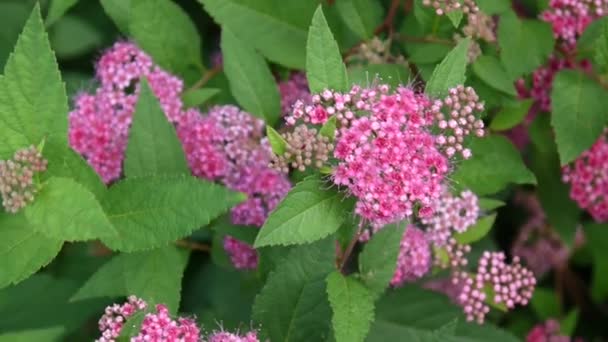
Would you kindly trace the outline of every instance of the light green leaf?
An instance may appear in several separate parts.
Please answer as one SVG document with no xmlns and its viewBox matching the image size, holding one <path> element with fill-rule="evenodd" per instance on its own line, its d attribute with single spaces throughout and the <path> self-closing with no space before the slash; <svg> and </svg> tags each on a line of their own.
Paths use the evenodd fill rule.
<svg viewBox="0 0 608 342">
<path fill-rule="evenodd" d="M 490 128 L 495 131 L 501 131 L 510 129 L 516 126 L 522 122 L 528 113 L 530 108 L 534 102 L 532 99 L 520 101 L 510 104 L 505 104 L 492 120 Z"/>
<path fill-rule="evenodd" d="M 349 215 L 351 201 L 345 200 L 341 194 L 334 190 L 325 190 L 326 186 L 320 177 L 312 176 L 299 183 L 290 191 L 286 197 L 269 216 L 266 222 L 260 231 L 255 242 L 255 247 L 278 245 L 303 244 L 312 242 L 323 238 L 335 232 Z"/>
<path fill-rule="evenodd" d="M 273 152 L 277 155 L 283 155 L 286 151 L 288 144 L 286 140 L 273 128 L 267 125 L 266 130 L 267 136 Z"/>
<path fill-rule="evenodd" d="M 456 10 L 454 11 L 450 11 L 445 14 L 456 29 L 460 24 L 461 21 L 463 17 L 463 13 L 462 10 Z"/>
<path fill-rule="evenodd" d="M 302 341 L 323 341 L 328 337 L 331 309 L 327 299 L 325 278 L 334 269 L 335 247 L 333 239 L 326 239 L 310 245 L 297 247 L 285 258 L 269 276 L 264 287 L 256 298 L 253 310 L 253 319 L 256 324 L 260 324 L 263 337 L 273 341 L 297 342 Z"/>
<path fill-rule="evenodd" d="M 3 77 L 0 77 L 0 159 L 5 159 L 10 156 L 18 149 L 32 145 L 37 145 L 45 138 L 48 145 L 67 145 L 67 115 L 68 109 L 65 88 L 61 80 L 55 57 L 51 50 L 40 14 L 39 6 L 36 5 L 29 18 L 5 67 Z"/>
<path fill-rule="evenodd" d="M 608 106 L 608 92 L 597 83 L 579 71 L 565 70 L 558 73 L 555 77 L 551 96 L 553 112 L 551 123 L 555 132 L 555 138 L 562 166 L 574 160 L 584 151 L 591 147 L 603 131 L 605 125 L 608 121 L 606 110 Z"/>
<path fill-rule="evenodd" d="M 278 6 L 275 0 L 198 0 L 203 4 L 206 11 L 225 29 L 229 29 L 242 40 L 252 45 L 263 55 L 270 60 L 290 68 L 299 69 L 304 69 L 305 65 L 307 31 L 310 21 L 319 1 L 283 1 Z"/>
<path fill-rule="evenodd" d="M 446 95 L 449 89 L 457 85 L 464 84 L 466 77 L 467 55 L 468 48 L 470 44 L 470 38 L 467 38 L 458 43 L 458 44 L 453 50 L 449 52 L 439 65 L 434 70 L 426 86 L 426 93 L 436 97 L 442 97 Z"/>
<path fill-rule="evenodd" d="M 203 88 L 199 89 L 194 89 L 185 91 L 182 95 L 182 101 L 186 107 L 197 107 L 202 105 L 209 100 L 221 92 L 221 89 L 213 88 Z"/>
<path fill-rule="evenodd" d="M 367 40 L 373 38 L 375 28 L 381 24 L 383 19 L 383 8 L 379 2 L 366 0 L 337 0 L 336 4 L 339 14 L 346 25 L 362 39 Z"/>
<path fill-rule="evenodd" d="M 163 177 L 154 176 L 128 179 L 120 182 L 111 187 L 102 201 L 103 206 L 109 218 L 118 232 L 118 237 L 101 239 L 111 248 L 128 252 L 155 248 L 184 237 L 191 233 L 195 230 L 206 225 L 213 219 L 219 216 L 235 205 L 244 200 L 244 195 L 230 191 L 223 187 L 188 176 Z"/>
<path fill-rule="evenodd" d="M 201 41 L 197 30 L 187 13 L 171 0 L 131 0 L 131 4 L 129 20 L 129 32 L 139 46 L 153 57 L 155 63 L 168 70 L 183 76 L 192 66 L 202 70 Z"/>
<path fill-rule="evenodd" d="M 140 83 L 141 91 L 137 101 L 129 137 L 124 164 L 124 174 L 129 178 L 153 175 L 190 174 L 189 169 L 183 149 L 173 125 L 167 120 L 159 101 L 150 88 L 147 81 L 143 79 Z"/>
<path fill-rule="evenodd" d="M 602 71 L 606 71 L 608 67 L 608 22 L 604 20 L 601 24 L 600 32 L 593 46 L 593 58 L 594 64 L 598 69 Z"/>
<path fill-rule="evenodd" d="M 186 250 L 181 250 L 174 246 L 165 247 L 142 252 L 120 254 L 109 261 L 96 272 L 86 282 L 72 297 L 69 301 L 75 301 L 99 297 L 113 297 L 135 295 L 147 301 L 150 306 L 157 304 L 166 304 L 172 313 L 177 313 L 179 307 L 182 278 L 189 254 Z"/>
<path fill-rule="evenodd" d="M 35 196 L 34 202 L 25 208 L 25 216 L 35 231 L 56 239 L 71 241 L 81 241 L 116 236 L 117 232 L 106 215 L 96 197 L 82 185 L 69 178 L 57 177 L 52 177 L 44 183 L 42 188 Z"/>
<path fill-rule="evenodd" d="M 336 129 L 336 124 L 337 120 L 336 116 L 331 116 L 327 121 L 321 128 L 319 131 L 319 135 L 326 137 L 331 141 L 333 141 L 335 137 Z"/>
<path fill-rule="evenodd" d="M 536 20 L 521 20 L 514 12 L 510 11 L 501 15 L 498 30 L 498 41 L 500 49 L 500 59 L 502 63 L 512 79 L 531 72 L 544 63 L 553 50 L 555 40 L 553 34 L 550 24 Z"/>
<path fill-rule="evenodd" d="M 348 70 L 348 78 L 351 84 L 361 85 L 363 87 L 367 87 L 373 84 L 375 80 L 380 80 L 384 83 L 388 84 L 395 88 L 400 85 L 405 85 L 409 83 L 410 79 L 410 71 L 406 66 L 399 64 L 369 64 L 369 65 L 350 68 Z"/>
<path fill-rule="evenodd" d="M 60 326 L 47 328 L 22 330 L 13 332 L 7 332 L 0 334 L 0 342 L 24 342 L 47 341 L 54 341 L 59 340 L 61 336 L 65 334 L 65 329 Z"/>
<path fill-rule="evenodd" d="M 75 15 L 66 15 L 53 26 L 50 32 L 50 40 L 52 47 L 59 59 L 67 59 L 77 57 L 101 47 L 103 43 L 103 33 L 92 24 L 85 19 Z"/>
<path fill-rule="evenodd" d="M 327 288 L 328 298 L 333 312 L 332 323 L 335 336 L 337 342 L 353 342 L 364 341 L 374 317 L 374 298 L 368 289 L 355 279 L 343 276 L 339 271 L 333 271 L 327 278 Z"/>
<path fill-rule="evenodd" d="M 326 20 L 320 5 L 315 12 L 308 34 L 306 49 L 306 73 L 311 93 L 319 93 L 325 89 L 329 89 L 343 91 L 348 87 L 348 81 L 346 71 L 339 48 L 329 27 Z"/>
<path fill-rule="evenodd" d="M 465 232 L 461 233 L 455 233 L 454 237 L 458 243 L 464 245 L 473 243 L 478 241 L 485 237 L 492 227 L 494 223 L 496 218 L 496 214 L 492 214 L 481 218 L 472 226 L 468 228 Z"/>
<path fill-rule="evenodd" d="M 593 256 L 593 274 L 591 288 L 591 293 L 593 298 L 596 302 L 600 302 L 608 297 L 608 277 L 605 276 L 608 274 L 608 249 L 605 247 L 608 246 L 608 224 L 585 224 L 584 229 L 585 235 L 589 245 L 589 247 Z"/>
<path fill-rule="evenodd" d="M 43 152 L 44 156 L 53 162 L 49 164 L 46 172 L 42 176 L 43 180 L 53 177 L 69 178 L 83 186 L 92 193 L 99 199 L 105 194 L 106 187 L 99 176 L 83 158 L 69 147 L 65 146 L 45 146 Z"/>
<path fill-rule="evenodd" d="M 506 72 L 498 59 L 492 56 L 483 55 L 478 57 L 472 67 L 473 72 L 484 82 L 493 88 L 511 96 L 516 97 L 517 93 L 514 87 L 514 81 Z"/>
<path fill-rule="evenodd" d="M 477 4 L 483 13 L 491 15 L 504 13 L 510 11 L 512 7 L 511 3 L 507 1 L 485 0 L 476 0 L 476 4 Z"/>
<path fill-rule="evenodd" d="M 367 242 L 362 252 L 358 257 L 359 267 L 359 275 L 363 283 L 372 291 L 375 296 L 380 296 L 388 286 L 393 276 L 395 271 L 400 248 L 400 244 L 406 228 L 406 224 L 400 224 L 388 225 L 373 235 L 371 240 Z"/>
<path fill-rule="evenodd" d="M 222 28 L 221 47 L 223 55 L 223 60 L 224 70 L 229 81 L 231 91 L 241 106 L 246 110 L 254 115 L 263 119 L 270 125 L 275 124 L 279 118 L 281 113 L 280 102 L 280 97 L 275 80 L 266 62 L 247 42 L 239 40 L 229 28 Z"/>
<path fill-rule="evenodd" d="M 527 169 L 518 151 L 507 138 L 497 135 L 493 135 L 486 137 L 473 139 L 470 145 L 473 155 L 470 159 L 463 161 L 452 176 L 454 182 L 454 186 L 459 189 L 470 189 L 478 195 L 481 196 L 495 193 L 501 190 L 511 183 L 520 184 L 536 184 L 536 179 L 533 173 Z"/>
<path fill-rule="evenodd" d="M 129 34 L 129 19 L 131 8 L 131 0 L 100 0 L 101 5 L 108 16 L 113 20 L 115 24 L 122 33 L 126 35 Z"/>
<path fill-rule="evenodd" d="M 487 211 L 495 209 L 503 206 L 507 204 L 506 203 L 502 201 L 491 198 L 479 198 L 478 202 L 479 204 L 480 209 Z"/>
<path fill-rule="evenodd" d="M 46 20 L 46 26 L 48 27 L 54 24 L 58 19 L 62 18 L 64 14 L 78 2 L 78 0 L 52 0 L 50 3 Z"/>
<path fill-rule="evenodd" d="M 36 231 L 28 224 L 22 212 L 14 215 L 6 213 L 0 211 L 0 254 L 0 288 L 20 282 L 51 262 L 59 252 L 63 244 L 63 240 L 50 238 Z"/>
</svg>

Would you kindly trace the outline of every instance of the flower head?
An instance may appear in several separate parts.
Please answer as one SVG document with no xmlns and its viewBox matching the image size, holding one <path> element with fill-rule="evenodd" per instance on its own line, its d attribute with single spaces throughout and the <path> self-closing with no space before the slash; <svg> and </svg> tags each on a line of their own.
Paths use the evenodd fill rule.
<svg viewBox="0 0 608 342">
<path fill-rule="evenodd" d="M 405 283 L 415 280 L 424 276 L 429 271 L 431 264 L 431 252 L 429 243 L 423 231 L 410 224 L 406 229 L 401 241 L 396 270 L 390 283 L 394 286 L 400 286 Z"/>
<path fill-rule="evenodd" d="M 16 213 L 34 200 L 34 197 L 37 192 L 37 188 L 34 182 L 34 174 L 45 171 L 47 167 L 47 161 L 43 158 L 41 154 L 34 146 L 16 151 L 11 160 L 0 160 L 0 195 L 2 198 L 2 205 L 8 213 Z"/>
</svg>

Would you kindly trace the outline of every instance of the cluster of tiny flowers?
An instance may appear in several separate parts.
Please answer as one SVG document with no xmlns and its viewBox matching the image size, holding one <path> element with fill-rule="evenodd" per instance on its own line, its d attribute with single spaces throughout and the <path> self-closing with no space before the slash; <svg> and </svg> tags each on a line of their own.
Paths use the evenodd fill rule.
<svg viewBox="0 0 608 342">
<path fill-rule="evenodd" d="M 467 15 L 467 24 L 463 27 L 462 31 L 465 36 L 474 38 L 475 39 L 480 39 L 487 42 L 492 43 L 496 41 L 496 23 L 492 17 L 480 11 Z"/>
<path fill-rule="evenodd" d="M 156 307 L 156 312 L 146 314 L 142 323 L 139 333 L 130 339 L 131 342 L 154 342 L 169 341 L 192 342 L 198 342 L 200 339 L 200 330 L 194 320 L 187 318 L 180 317 L 176 320 L 172 319 L 166 306 L 159 303 Z"/>
<path fill-rule="evenodd" d="M 309 128 L 305 125 L 299 125 L 294 128 L 293 132 L 289 132 L 281 134 L 287 143 L 286 150 L 282 155 L 273 155 L 272 160 L 272 167 L 286 174 L 289 170 L 289 167 L 302 171 L 311 165 L 317 168 L 321 168 L 329 159 L 329 157 L 334 148 L 328 137 L 317 134 L 316 128 Z"/>
<path fill-rule="evenodd" d="M 477 41 L 473 40 L 469 43 L 469 46 L 467 52 L 467 64 L 471 64 L 475 62 L 479 56 L 481 56 L 483 52 L 480 45 Z M 458 33 L 454 33 L 453 38 L 454 42 L 457 44 L 464 40 L 466 36 L 464 36 Z"/>
<path fill-rule="evenodd" d="M 11 160 L 0 160 L 0 194 L 2 198 L 2 204 L 6 211 L 10 213 L 16 213 L 34 200 L 37 189 L 34 183 L 34 177 L 35 173 L 46 171 L 47 165 L 47 161 L 43 158 L 41 154 L 34 146 L 16 151 Z"/>
<path fill-rule="evenodd" d="M 532 296 L 536 280 L 531 271 L 521 266 L 518 257 L 514 257 L 511 265 L 505 262 L 506 256 L 501 252 L 489 252 L 485 251 L 478 262 L 477 275 L 471 276 L 465 272 L 461 272 L 459 276 L 453 279 L 458 282 L 463 281 L 464 283 L 461 292 L 459 296 L 459 300 L 469 321 L 475 320 L 479 323 L 483 323 L 485 316 L 489 311 L 489 306 L 485 303 L 486 299 L 485 287 L 487 286 L 492 289 L 494 297 L 489 299 L 496 303 L 505 305 L 509 309 L 514 308 L 516 304 L 523 305 L 527 305 Z"/>
<path fill-rule="evenodd" d="M 429 243 L 424 232 L 413 225 L 408 225 L 400 243 L 400 248 L 395 272 L 391 281 L 391 286 L 400 286 L 407 282 L 411 282 L 424 276 L 429 271 L 431 264 L 431 252 Z"/>
<path fill-rule="evenodd" d="M 401 220 L 414 214 L 415 206 L 420 205 L 419 216 L 432 215 L 431 204 L 440 197 L 444 180 L 449 170 L 449 161 L 439 149 L 434 135 L 429 132 L 434 118 L 425 110 L 429 105 L 429 100 L 422 95 L 418 95 L 410 88 L 400 87 L 392 94 L 387 94 L 388 86 L 379 86 L 377 90 L 372 88 L 367 90 L 366 101 L 360 100 L 356 102 L 357 107 L 370 112 L 370 116 L 359 117 L 351 121 L 350 127 L 343 127 L 339 132 L 334 153 L 339 162 L 333 173 L 334 184 L 348 187 L 351 194 L 357 197 L 356 213 L 376 226 L 382 226 L 389 223 Z"/>
<path fill-rule="evenodd" d="M 546 321 L 533 327 L 533 329 L 529 331 L 526 337 L 526 342 L 567 342 L 578 341 L 582 342 L 582 339 L 574 338 L 574 339 L 566 335 L 562 335 L 560 332 L 560 325 L 558 321 L 554 319 L 550 319 Z"/>
<path fill-rule="evenodd" d="M 434 215 L 422 218 L 422 222 L 427 226 L 427 234 L 434 245 L 441 246 L 448 244 L 450 238 L 454 232 L 462 233 L 477 222 L 480 211 L 478 203 L 478 197 L 472 192 L 467 190 L 462 192 L 457 196 L 452 195 L 448 189 L 444 189 L 441 198 L 434 203 L 433 209 Z"/>
<path fill-rule="evenodd" d="M 218 331 L 220 332 L 215 332 L 208 337 L 207 342 L 259 342 L 256 331 L 251 331 L 245 334 L 246 335 L 241 335 L 223 331 Z"/>
<path fill-rule="evenodd" d="M 442 15 L 458 10 L 462 10 L 466 14 L 472 13 L 476 13 L 480 10 L 474 0 L 422 0 L 422 4 L 428 7 L 431 7 L 435 9 L 437 15 Z"/>
<path fill-rule="evenodd" d="M 472 87 L 465 87 L 460 85 L 449 90 L 448 96 L 442 100 L 436 100 L 431 107 L 431 111 L 436 117 L 438 125 L 442 132 L 437 139 L 437 143 L 443 147 L 448 157 L 452 157 L 457 153 L 461 154 L 463 158 L 467 159 L 471 157 L 471 151 L 463 146 L 464 138 L 472 134 L 481 137 L 484 135 L 484 122 L 476 117 L 476 113 L 481 113 L 484 109 L 484 104 L 480 101 L 478 96 Z"/>
<path fill-rule="evenodd" d="M 115 304 L 107 307 L 104 314 L 100 319 L 98 323 L 101 336 L 96 342 L 115 342 L 119 336 L 126 320 L 138 311 L 146 310 L 147 304 L 145 301 L 134 296 L 129 296 L 127 302 L 121 305 Z"/>
<path fill-rule="evenodd" d="M 551 24 L 554 32 L 554 36 L 563 42 L 563 46 L 567 49 L 571 49 L 575 48 L 577 39 L 585 30 L 590 23 L 596 19 L 608 14 L 608 0 L 551 0 L 549 4 L 549 8 L 541 14 L 541 19 Z"/>
<path fill-rule="evenodd" d="M 391 40 L 386 40 L 384 41 L 377 37 L 373 37 L 370 41 L 363 42 L 355 48 L 352 54 L 347 57 L 346 61 L 349 65 L 356 64 L 407 64 L 407 63 L 402 55 L 392 56 L 390 46 Z"/>
<path fill-rule="evenodd" d="M 604 222 L 608 221 L 608 128 L 604 132 L 589 150 L 584 152 L 570 165 L 564 167 L 562 171 L 563 175 L 563 181 L 570 184 L 570 197 L 583 209 L 587 210 L 596 222 Z"/>
<path fill-rule="evenodd" d="M 278 83 L 278 87 L 281 98 L 281 105 L 282 113 L 285 115 L 289 114 L 292 110 L 295 103 L 299 100 L 303 101 L 305 103 L 309 103 L 311 100 L 311 96 L 309 91 L 308 84 L 305 74 L 301 72 L 292 72 L 288 79 Z"/>
<path fill-rule="evenodd" d="M 240 241 L 236 239 L 231 236 L 226 236 L 224 239 L 224 248 L 227 253 L 230 257 L 232 264 L 238 269 L 256 269 L 258 262 L 258 257 L 256 251 L 249 244 Z"/>
</svg>

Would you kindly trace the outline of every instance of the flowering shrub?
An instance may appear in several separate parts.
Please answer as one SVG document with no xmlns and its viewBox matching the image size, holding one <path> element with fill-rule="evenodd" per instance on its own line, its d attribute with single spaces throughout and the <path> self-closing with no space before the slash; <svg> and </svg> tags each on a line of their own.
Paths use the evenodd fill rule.
<svg viewBox="0 0 608 342">
<path fill-rule="evenodd" d="M 608 254 L 608 1 L 599 0 L 336 0 L 310 1 L 236 0 L 26 1 L 8 0 L 0 3 L 0 197 L 0 341 L 148 341 L 152 342 L 367 341 L 598 341 L 606 339 Z"/>
</svg>

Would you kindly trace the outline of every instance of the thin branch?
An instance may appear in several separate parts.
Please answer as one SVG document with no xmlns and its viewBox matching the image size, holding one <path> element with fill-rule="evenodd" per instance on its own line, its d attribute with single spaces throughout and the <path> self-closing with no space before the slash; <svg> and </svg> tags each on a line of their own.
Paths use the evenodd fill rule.
<svg viewBox="0 0 608 342">
<path fill-rule="evenodd" d="M 407 36 L 400 34 L 395 34 L 395 37 L 399 40 L 404 42 L 423 43 L 434 43 L 446 45 L 450 46 L 454 46 L 456 45 L 454 41 L 446 39 L 430 36 L 423 37 Z"/>
<path fill-rule="evenodd" d="M 208 82 L 216 75 L 222 71 L 223 69 L 222 65 L 217 65 L 211 69 L 207 70 L 206 71 L 196 83 L 190 87 L 187 91 L 198 89 L 202 87 Z"/>
<path fill-rule="evenodd" d="M 387 15 L 382 23 L 374 30 L 374 34 L 376 35 L 387 30 L 389 31 L 389 35 L 392 34 L 393 28 L 393 22 L 401 1 L 402 0 L 392 0 L 391 4 L 387 13 Z"/>
<path fill-rule="evenodd" d="M 211 252 L 211 247 L 208 245 L 195 242 L 186 240 L 177 240 L 175 243 L 177 246 L 183 248 L 195 251 L 207 252 Z"/>
<path fill-rule="evenodd" d="M 342 257 L 341 261 L 339 265 L 339 270 L 343 270 L 361 234 L 363 229 L 363 222 L 361 221 L 357 230 L 343 254 Z"/>
</svg>

